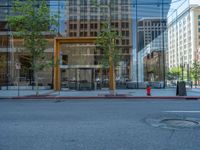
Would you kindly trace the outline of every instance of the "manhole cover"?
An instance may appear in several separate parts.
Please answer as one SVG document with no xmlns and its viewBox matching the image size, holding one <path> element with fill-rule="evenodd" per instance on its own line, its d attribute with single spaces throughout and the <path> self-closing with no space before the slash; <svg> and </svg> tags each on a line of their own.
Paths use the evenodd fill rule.
<svg viewBox="0 0 200 150">
<path fill-rule="evenodd" d="M 157 127 L 167 129 L 184 129 L 188 128 L 189 129 L 194 129 L 192 128 L 198 129 L 196 128 L 200 129 L 200 118 L 196 118 L 184 117 L 184 118 L 181 116 L 170 116 L 172 115 L 166 116 L 167 115 L 163 116 L 159 116 L 149 117 L 145 119 L 146 123 L 154 127 Z"/>
<path fill-rule="evenodd" d="M 169 127 L 174 127 L 177 128 L 175 127 L 186 128 L 191 128 L 196 127 L 200 125 L 199 122 L 191 120 L 179 119 L 163 119 L 165 120 L 161 120 L 160 123 L 163 124 L 164 124 Z"/>
</svg>

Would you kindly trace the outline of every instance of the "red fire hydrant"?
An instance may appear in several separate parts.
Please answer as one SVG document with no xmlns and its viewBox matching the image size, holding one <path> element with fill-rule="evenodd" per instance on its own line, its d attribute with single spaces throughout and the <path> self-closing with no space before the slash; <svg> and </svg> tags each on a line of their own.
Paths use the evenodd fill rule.
<svg viewBox="0 0 200 150">
<path fill-rule="evenodd" d="M 148 85 L 146 89 L 147 96 L 151 96 L 151 87 Z"/>
</svg>

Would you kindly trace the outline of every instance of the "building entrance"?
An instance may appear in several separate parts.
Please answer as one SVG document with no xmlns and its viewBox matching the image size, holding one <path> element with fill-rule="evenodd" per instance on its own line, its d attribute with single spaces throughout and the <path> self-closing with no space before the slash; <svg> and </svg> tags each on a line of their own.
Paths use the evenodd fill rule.
<svg viewBox="0 0 200 150">
<path fill-rule="evenodd" d="M 61 68 L 61 90 L 95 90 L 97 85 L 95 85 L 95 69 L 93 68 Z"/>
<path fill-rule="evenodd" d="M 80 79 L 81 81 L 83 77 L 80 78 L 80 73 L 78 72 L 83 71 L 85 74 L 86 77 L 87 73 L 92 72 L 91 69 L 82 69 L 83 68 L 77 65 L 81 65 L 79 61 L 83 59 L 77 56 L 80 56 L 79 51 L 75 50 L 71 51 L 71 53 L 66 53 L 62 54 L 61 45 L 64 44 L 74 44 L 75 47 L 78 44 L 92 44 L 94 45 L 96 38 L 56 38 L 54 41 L 54 64 L 56 64 L 54 68 L 54 90 L 58 91 L 59 89 L 60 91 L 63 86 L 70 88 L 72 87 L 76 89 L 77 89 L 81 86 L 79 86 Z M 64 58 L 65 55 L 66 60 L 65 58 L 66 63 L 62 67 L 63 63 L 57 63 L 60 61 Z M 83 79 L 86 81 L 90 81 L 93 79 L 91 78 L 89 79 Z M 86 65 L 88 64 L 84 64 L 84 66 Z M 67 83 L 64 84 L 64 81 L 65 82 Z M 63 82 L 62 81 L 63 78 Z"/>
<path fill-rule="evenodd" d="M 109 66 L 109 68 L 102 70 L 101 60 L 102 56 L 101 51 L 97 50 L 95 44 L 96 38 L 92 37 L 88 37 L 84 38 L 55 38 L 54 41 L 54 65 L 55 63 L 54 70 L 54 91 L 58 91 L 65 87 L 66 88 L 77 89 L 75 90 L 94 89 L 99 88 L 101 84 L 105 87 L 105 86 L 110 88 L 111 90 L 115 88 L 115 83 L 114 70 L 112 65 Z M 109 80 L 108 78 L 109 75 Z"/>
</svg>

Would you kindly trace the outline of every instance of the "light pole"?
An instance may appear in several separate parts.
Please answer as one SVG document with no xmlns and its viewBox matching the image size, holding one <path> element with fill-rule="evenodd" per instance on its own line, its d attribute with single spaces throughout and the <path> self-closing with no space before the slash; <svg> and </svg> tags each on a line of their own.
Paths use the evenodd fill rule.
<svg viewBox="0 0 200 150">
<path fill-rule="evenodd" d="M 181 63 L 180 67 L 181 65 L 181 71 L 182 75 L 181 80 L 182 82 L 184 79 L 184 69 L 185 65 L 183 61 L 183 56 L 180 58 L 182 59 Z"/>
<path fill-rule="evenodd" d="M 190 68 L 189 64 L 187 62 L 187 82 L 189 82 L 190 78 L 190 72 L 189 68 Z"/>
<path fill-rule="evenodd" d="M 182 76 L 181 78 L 182 82 L 184 80 L 183 75 L 184 77 L 184 64 L 182 64 L 181 67 Z"/>
<path fill-rule="evenodd" d="M 166 68 L 165 63 L 166 65 L 165 60 L 165 47 L 164 38 L 165 40 L 164 33 L 164 0 L 162 0 L 162 11 L 161 9 L 162 13 L 162 20 L 161 24 L 162 30 L 162 48 L 163 62 L 163 83 L 164 83 L 163 87 L 164 89 L 166 85 L 165 80 L 166 80 L 165 77 L 165 71 L 166 73 L 165 66 Z M 160 61 L 159 64 L 160 66 Z"/>
<path fill-rule="evenodd" d="M 138 50 L 139 52 L 138 47 L 139 49 L 138 42 L 138 35 L 139 37 L 138 32 L 138 0 L 135 1 L 135 6 L 136 20 L 136 80 L 137 84 L 136 82 L 136 87 L 139 88 L 139 77 L 138 72 L 139 74 L 138 67 L 139 67 L 138 60 Z"/>
</svg>

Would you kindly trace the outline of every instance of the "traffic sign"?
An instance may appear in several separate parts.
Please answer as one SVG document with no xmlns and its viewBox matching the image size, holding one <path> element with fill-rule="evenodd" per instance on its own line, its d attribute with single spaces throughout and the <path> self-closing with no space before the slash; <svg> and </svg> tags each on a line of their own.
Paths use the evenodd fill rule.
<svg viewBox="0 0 200 150">
<path fill-rule="evenodd" d="M 20 63 L 16 63 L 15 66 L 17 70 L 20 70 L 21 68 L 21 64 Z"/>
</svg>

